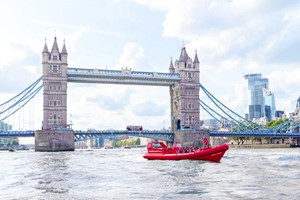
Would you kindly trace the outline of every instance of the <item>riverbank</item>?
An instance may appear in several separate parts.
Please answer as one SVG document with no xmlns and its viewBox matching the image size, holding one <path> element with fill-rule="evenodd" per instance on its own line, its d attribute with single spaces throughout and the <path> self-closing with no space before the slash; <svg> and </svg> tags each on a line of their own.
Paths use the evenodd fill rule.
<svg viewBox="0 0 300 200">
<path fill-rule="evenodd" d="M 291 144 L 246 144 L 240 145 L 230 144 L 230 146 L 229 144 L 230 148 L 291 148 L 290 145 Z"/>
</svg>

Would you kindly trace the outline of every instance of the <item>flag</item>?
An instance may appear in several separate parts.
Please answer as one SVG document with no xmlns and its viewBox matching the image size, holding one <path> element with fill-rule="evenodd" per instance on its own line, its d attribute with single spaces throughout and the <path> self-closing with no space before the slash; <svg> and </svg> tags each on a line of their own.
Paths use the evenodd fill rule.
<svg viewBox="0 0 300 200">
<path fill-rule="evenodd" d="M 271 96 L 272 94 L 273 93 L 269 90 L 265 88 L 263 88 L 263 95 L 266 96 Z"/>
</svg>

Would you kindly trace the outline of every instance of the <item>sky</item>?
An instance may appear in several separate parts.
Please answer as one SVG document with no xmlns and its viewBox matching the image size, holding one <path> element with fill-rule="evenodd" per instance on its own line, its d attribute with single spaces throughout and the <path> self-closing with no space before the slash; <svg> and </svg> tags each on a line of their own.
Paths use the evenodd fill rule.
<svg viewBox="0 0 300 200">
<path fill-rule="evenodd" d="M 184 0 L 100 0 L 54 0 L 50 1 L 28 0 L 2 0 L 0 4 L 0 53 L 1 57 L 0 62 L 0 103 L 4 102 L 23 90 L 42 75 L 42 52 L 45 42 L 51 50 L 55 35 L 61 51 L 64 41 L 68 52 L 68 67 L 122 70 L 121 68 L 128 67 L 135 71 L 168 72 L 171 56 L 174 61 L 179 58 L 181 48 L 184 44 L 190 57 L 194 58 L 196 49 L 200 63 L 200 81 L 203 86 L 228 107 L 243 116 L 244 103 L 243 98 L 243 75 L 253 73 L 261 73 L 263 77 L 269 79 L 269 89 L 275 94 L 276 110 L 284 110 L 287 114 L 294 111 L 300 88 L 300 2 L 289 0 Z M 112 129 L 125 129 L 127 125 L 141 125 L 150 130 L 170 127 L 170 100 L 168 87 L 135 86 L 68 83 L 68 122 L 73 124 L 73 129 L 84 130 L 92 128 L 101 130 Z M 13 130 L 40 129 L 42 124 L 42 91 L 28 105 L 4 122 L 14 125 Z M 200 119 L 211 118 L 201 110 Z M 206 99 L 201 93 L 200 98 Z"/>
</svg>

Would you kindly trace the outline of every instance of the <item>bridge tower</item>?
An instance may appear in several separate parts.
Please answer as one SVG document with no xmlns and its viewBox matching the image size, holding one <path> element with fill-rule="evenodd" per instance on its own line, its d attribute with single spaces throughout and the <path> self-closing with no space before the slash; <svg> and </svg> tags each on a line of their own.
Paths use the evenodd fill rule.
<svg viewBox="0 0 300 200">
<path fill-rule="evenodd" d="M 172 130 L 175 134 L 175 140 L 181 143 L 186 146 L 190 145 L 199 146 L 201 143 L 201 137 L 208 137 L 208 132 L 206 131 L 200 130 L 200 120 L 199 97 L 200 69 L 200 63 L 197 54 L 196 50 L 194 60 L 191 59 L 187 53 L 185 46 L 183 46 L 178 60 L 175 61 L 175 68 L 171 59 L 169 70 L 170 73 L 180 73 L 181 80 L 173 86 L 170 87 L 171 105 L 171 122 Z"/>
<path fill-rule="evenodd" d="M 49 52 L 46 42 L 42 53 L 43 89 L 43 115 L 42 130 L 35 132 L 35 151 L 55 151 L 74 150 L 74 135 L 73 131 L 67 129 L 67 79 L 68 55 L 65 44 L 64 42 L 62 50 L 60 53 L 58 46 L 56 37 L 55 36 L 51 52 Z"/>
</svg>

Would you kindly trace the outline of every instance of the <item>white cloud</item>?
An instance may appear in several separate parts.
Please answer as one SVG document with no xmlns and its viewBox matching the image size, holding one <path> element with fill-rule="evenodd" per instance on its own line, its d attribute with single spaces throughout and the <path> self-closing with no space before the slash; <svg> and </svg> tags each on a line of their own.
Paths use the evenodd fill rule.
<svg viewBox="0 0 300 200">
<path fill-rule="evenodd" d="M 127 67 L 128 68 L 137 71 L 142 71 L 146 70 L 147 71 L 151 71 L 151 68 L 148 63 L 144 55 L 144 49 L 136 43 L 130 42 L 131 43 L 126 43 L 123 49 L 122 55 L 121 55 L 117 64 L 116 65 L 117 68 L 119 69 Z"/>
<path fill-rule="evenodd" d="M 215 91 L 215 96 L 229 106 L 233 106 L 233 109 L 238 109 L 238 102 L 242 103 L 239 97 L 242 95 L 239 90 L 232 90 L 232 88 L 238 88 L 242 83 L 242 75 L 250 73 L 261 73 L 264 77 L 269 78 L 269 84 L 275 93 L 278 109 L 284 105 L 288 113 L 294 110 L 288 105 L 291 99 L 295 100 L 299 92 L 299 80 L 296 76 L 300 63 L 299 57 L 297 53 L 300 51 L 300 41 L 299 37 L 300 27 L 299 3 L 290 2 L 256 1 L 237 1 L 239 0 L 227 1 L 203 1 L 199 2 L 191 1 L 174 1 L 166 3 L 162 3 L 159 1 L 137 1 L 144 5 L 166 12 L 163 24 L 163 34 L 167 37 L 172 37 L 187 41 L 186 49 L 191 50 L 198 49 L 198 55 L 200 59 L 201 65 L 200 71 L 202 84 Z M 232 99 L 238 99 L 233 103 Z"/>
</svg>

